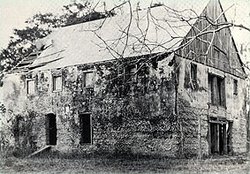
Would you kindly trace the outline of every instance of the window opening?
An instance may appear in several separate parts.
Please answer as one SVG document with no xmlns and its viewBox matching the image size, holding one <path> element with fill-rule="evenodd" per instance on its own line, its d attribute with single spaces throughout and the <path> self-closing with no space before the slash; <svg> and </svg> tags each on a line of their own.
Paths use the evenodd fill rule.
<svg viewBox="0 0 250 174">
<path fill-rule="evenodd" d="M 94 85 L 94 73 L 92 72 L 85 72 L 84 75 L 84 82 L 83 83 L 84 87 L 93 87 Z"/>
<path fill-rule="evenodd" d="M 53 76 L 53 91 L 61 91 L 62 89 L 62 77 L 60 76 Z"/>
<path fill-rule="evenodd" d="M 27 94 L 34 94 L 35 92 L 35 84 L 34 80 L 27 80 Z"/>
<path fill-rule="evenodd" d="M 224 108 L 226 104 L 225 95 L 225 85 L 224 78 L 222 78 L 218 76 L 211 74 L 209 74 L 208 77 L 208 84 L 211 100 L 211 104 L 214 105 L 224 106 Z"/>
<path fill-rule="evenodd" d="M 236 80 L 234 80 L 233 86 L 234 84 L 233 88 L 233 92 L 234 90 L 233 94 L 236 95 L 238 94 L 238 81 Z"/>
</svg>

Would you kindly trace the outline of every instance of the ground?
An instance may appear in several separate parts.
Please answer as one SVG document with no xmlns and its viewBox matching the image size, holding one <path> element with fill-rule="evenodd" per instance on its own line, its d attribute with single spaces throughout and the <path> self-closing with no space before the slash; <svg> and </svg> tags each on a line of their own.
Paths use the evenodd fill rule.
<svg viewBox="0 0 250 174">
<path fill-rule="evenodd" d="M 151 159 L 147 158 L 126 158 L 126 159 L 119 157 L 116 158 L 112 157 L 86 157 L 88 158 L 81 157 L 77 158 L 77 157 L 72 158 L 66 157 L 51 157 L 47 157 L 25 158 L 7 157 L 1 158 L 0 163 L 0 173 L 73 173 L 71 174 L 80 173 L 111 174 L 124 173 L 176 173 L 180 174 L 185 173 L 240 173 L 242 174 L 250 172 L 250 164 L 245 157 L 229 157 L 204 159 L 200 160 L 194 159 L 173 159 L 155 158 Z"/>
</svg>

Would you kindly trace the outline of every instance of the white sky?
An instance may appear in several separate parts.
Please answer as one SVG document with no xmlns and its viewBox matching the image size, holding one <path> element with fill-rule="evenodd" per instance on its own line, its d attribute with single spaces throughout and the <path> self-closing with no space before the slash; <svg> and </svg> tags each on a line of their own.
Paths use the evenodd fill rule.
<svg viewBox="0 0 250 174">
<path fill-rule="evenodd" d="M 67 3 L 71 1 L 68 0 L 0 0 L 0 49 L 6 47 L 7 44 L 9 40 L 9 37 L 12 33 L 14 28 L 19 28 L 25 26 L 24 21 L 25 23 L 25 20 L 37 13 L 40 12 L 54 11 L 59 10 L 62 5 Z"/>
<path fill-rule="evenodd" d="M 68 4 L 73 0 L 0 0 L 0 50 L 6 47 L 14 28 L 21 28 L 25 26 L 24 21 L 35 14 L 39 12 L 43 13 L 44 12 L 59 12 L 63 5 Z M 250 0 L 221 0 L 224 10 L 230 6 L 236 4 L 230 10 L 230 14 L 235 17 L 236 23 L 240 23 L 250 27 Z M 191 5 L 194 6 L 201 4 L 203 4 L 199 2 L 208 2 L 208 0 L 168 0 L 167 3 L 174 3 L 178 2 L 184 8 Z M 250 42 L 250 32 L 243 32 L 238 34 L 239 36 L 239 40 L 243 42 Z M 152 1 L 157 2 L 165 2 L 165 0 L 140 0 L 140 7 L 145 7 L 149 6 Z M 107 8 L 111 7 L 114 4 L 119 4 L 124 0 L 106 0 Z M 131 0 L 134 6 L 139 0 Z"/>
</svg>

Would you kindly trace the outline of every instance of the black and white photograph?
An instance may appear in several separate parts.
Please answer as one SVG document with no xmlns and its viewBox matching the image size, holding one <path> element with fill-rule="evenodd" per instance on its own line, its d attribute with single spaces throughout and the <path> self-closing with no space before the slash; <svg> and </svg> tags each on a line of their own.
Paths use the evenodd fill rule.
<svg viewBox="0 0 250 174">
<path fill-rule="evenodd" d="M 157 173 L 174 174 L 198 173 L 213 174 L 250 174 L 250 0 L 0 0 L 0 173 L 13 174 L 17 173 L 42 174 L 135 174 L 153 174 Z"/>
</svg>

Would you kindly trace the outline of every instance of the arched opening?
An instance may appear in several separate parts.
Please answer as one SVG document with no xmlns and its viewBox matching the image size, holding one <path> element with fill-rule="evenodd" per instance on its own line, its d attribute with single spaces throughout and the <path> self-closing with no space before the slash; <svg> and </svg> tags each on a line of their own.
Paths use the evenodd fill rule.
<svg viewBox="0 0 250 174">
<path fill-rule="evenodd" d="M 46 144 L 49 145 L 56 145 L 57 139 L 57 135 L 56 120 L 56 115 L 55 115 L 51 113 L 49 114 L 47 114 L 45 120 L 46 137 Z"/>
</svg>

